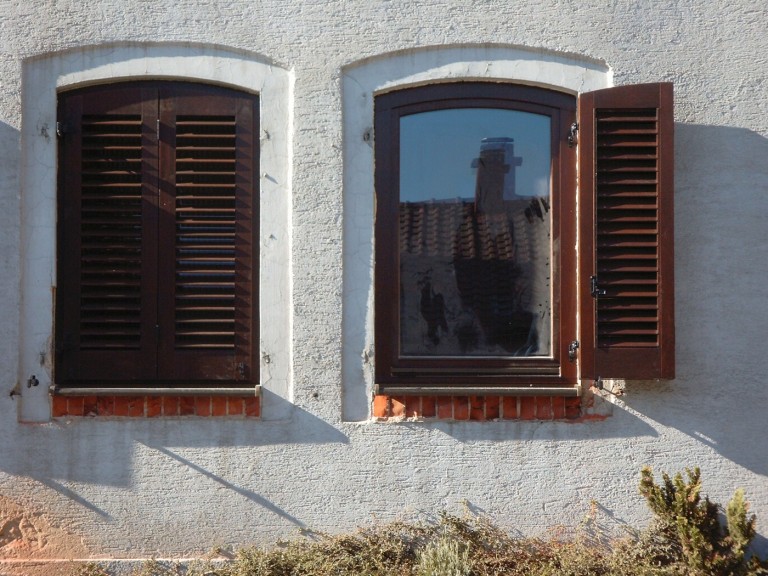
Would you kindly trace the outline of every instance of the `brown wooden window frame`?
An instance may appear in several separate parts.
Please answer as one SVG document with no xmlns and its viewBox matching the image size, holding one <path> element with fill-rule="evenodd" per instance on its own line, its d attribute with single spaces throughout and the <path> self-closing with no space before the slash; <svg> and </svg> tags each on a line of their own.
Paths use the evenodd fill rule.
<svg viewBox="0 0 768 576">
<path fill-rule="evenodd" d="M 497 389 L 513 386 L 562 387 L 571 386 L 576 379 L 576 364 L 568 356 L 568 345 L 576 336 L 576 262 L 575 258 L 576 226 L 575 151 L 567 145 L 568 130 L 576 111 L 576 98 L 563 93 L 526 86 L 485 82 L 457 82 L 405 89 L 378 95 L 375 99 L 375 184 L 376 196 L 375 233 L 375 315 L 376 385 L 380 394 L 399 387 L 414 387 L 459 389 L 465 386 Z M 549 117 L 551 130 L 552 188 L 552 357 L 428 357 L 404 356 L 399 353 L 400 290 L 399 239 L 399 122 L 402 117 L 419 112 L 462 108 L 494 108 L 536 113 Z"/>
<path fill-rule="evenodd" d="M 258 383 L 258 359 L 259 101 L 257 95 L 217 86 L 176 81 L 136 81 L 94 86 L 60 93 L 58 110 L 59 152 L 58 175 L 57 277 L 55 316 L 55 384 L 59 387 L 88 387 L 251 388 Z M 88 311 L 89 294 L 101 291 L 112 297 L 134 285 L 118 305 L 98 304 L 94 313 Z M 106 201 L 87 190 L 88 186 L 120 189 Z M 94 242 L 93 237 L 111 228 L 131 238 L 124 242 L 110 240 L 108 231 Z M 102 121 L 107 128 L 89 141 L 84 134 Z M 106 289 L 116 276 L 122 278 L 117 289 Z M 111 316 L 100 325 L 101 316 Z"/>
<path fill-rule="evenodd" d="M 672 84 L 663 83 L 611 88 L 574 96 L 550 90 L 499 82 L 448 82 L 381 93 L 374 100 L 375 166 L 375 240 L 374 289 L 375 386 L 378 394 L 427 393 L 446 394 L 499 393 L 568 394 L 578 385 L 606 378 L 641 379 L 674 378 L 674 290 L 673 201 L 674 173 Z M 421 111 L 473 107 L 493 107 L 546 113 L 552 118 L 553 262 L 553 359 L 549 361 L 514 358 L 441 357 L 437 358 L 404 356 L 399 353 L 399 119 L 405 115 Z M 614 130 L 620 138 L 612 141 Z"/>
</svg>

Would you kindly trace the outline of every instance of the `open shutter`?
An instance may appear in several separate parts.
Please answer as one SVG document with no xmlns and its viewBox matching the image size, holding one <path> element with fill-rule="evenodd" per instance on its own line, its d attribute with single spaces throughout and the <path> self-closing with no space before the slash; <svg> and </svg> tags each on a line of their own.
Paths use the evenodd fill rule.
<svg viewBox="0 0 768 576">
<path fill-rule="evenodd" d="M 151 200 L 157 186 L 157 162 L 155 132 L 157 113 L 155 90 L 139 87 L 118 91 L 108 88 L 62 94 L 59 105 L 60 153 L 59 172 L 60 183 L 57 281 L 56 368 L 58 382 L 112 379 L 134 380 L 154 377 L 155 357 L 156 261 L 153 250 L 156 243 L 156 207 Z"/>
<path fill-rule="evenodd" d="M 668 379 L 674 377 L 673 178 L 673 91 L 670 83 L 618 87 L 582 94 L 579 103 L 579 144 L 580 282 L 582 361 L 581 378 Z"/>
<path fill-rule="evenodd" d="M 253 245 L 258 224 L 258 102 L 256 96 L 206 86 L 170 85 L 162 88 L 160 100 L 161 134 L 160 152 L 162 168 L 160 266 L 161 284 L 164 288 L 159 309 L 161 331 L 160 374 L 161 379 L 251 381 L 253 371 L 257 302 L 255 286 L 258 281 L 257 251 Z"/>
</svg>

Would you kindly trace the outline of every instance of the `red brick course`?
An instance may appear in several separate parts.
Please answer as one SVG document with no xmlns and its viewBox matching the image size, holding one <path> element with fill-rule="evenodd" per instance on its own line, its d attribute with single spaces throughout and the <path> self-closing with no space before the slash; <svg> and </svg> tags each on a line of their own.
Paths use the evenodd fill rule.
<svg viewBox="0 0 768 576">
<path fill-rule="evenodd" d="M 247 398 L 243 399 L 245 412 L 245 416 L 252 417 L 260 417 L 260 398 L 252 396 Z"/>
<path fill-rule="evenodd" d="M 373 401 L 373 416 L 380 420 L 410 418 L 417 418 L 427 420 L 462 420 L 483 421 L 506 420 L 578 420 L 582 418 L 582 399 L 578 397 L 554 397 L 544 396 L 540 397 L 478 396 L 412 396 L 392 397 L 384 395 L 375 395 Z"/>
<path fill-rule="evenodd" d="M 502 415 L 503 419 L 518 419 L 519 412 L 518 411 L 518 397 L 506 396 L 502 398 L 502 405 L 503 411 Z"/>
<path fill-rule="evenodd" d="M 214 396 L 76 396 L 70 397 L 56 395 L 52 396 L 52 417 L 103 417 L 108 416 L 132 418 L 148 418 L 182 416 L 208 417 L 241 416 L 258 419 L 261 415 L 260 398 L 256 396 L 240 397 Z"/>
<path fill-rule="evenodd" d="M 437 415 L 437 406 L 435 397 L 422 397 L 422 409 L 421 416 L 424 418 L 435 418 Z"/>
</svg>

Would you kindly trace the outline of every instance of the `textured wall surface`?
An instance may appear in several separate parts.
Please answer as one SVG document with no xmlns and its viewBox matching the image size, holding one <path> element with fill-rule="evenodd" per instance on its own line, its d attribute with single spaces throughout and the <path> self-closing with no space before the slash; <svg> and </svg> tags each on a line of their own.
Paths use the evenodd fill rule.
<svg viewBox="0 0 768 576">
<path fill-rule="evenodd" d="M 139 0 L 0 0 L 0 355 L 0 519 L 12 519 L 0 535 L 0 557 L 23 558 L 195 556 L 221 544 L 269 543 L 301 527 L 338 532 L 370 521 L 461 510 L 464 502 L 523 533 L 538 533 L 555 523 L 577 524 L 595 499 L 614 523 L 644 524 L 649 516 L 636 490 L 641 466 L 670 471 L 700 465 L 708 495 L 722 503 L 743 486 L 760 523 L 757 548 L 768 554 L 768 391 L 764 373 L 768 320 L 768 161 L 768 9 L 753 0 L 622 3 L 597 0 L 427 1 Z M 361 135 L 372 123 L 367 90 L 454 76 L 500 78 L 555 86 L 575 92 L 613 84 L 670 81 L 675 85 L 677 379 L 670 382 L 626 382 L 626 395 L 594 399 L 603 418 L 577 422 L 374 422 L 370 417 L 370 376 L 363 356 L 370 342 L 371 151 Z M 48 421 L 50 306 L 55 179 L 54 109 L 56 88 L 120 77 L 192 77 L 262 90 L 263 122 L 271 127 L 261 191 L 276 235 L 261 235 L 273 323 L 261 334 L 271 362 L 263 380 L 262 419 L 173 418 L 159 419 L 73 418 Z M 25 387 L 33 366 L 41 386 Z M 19 384 L 22 397 L 8 395 Z"/>
</svg>

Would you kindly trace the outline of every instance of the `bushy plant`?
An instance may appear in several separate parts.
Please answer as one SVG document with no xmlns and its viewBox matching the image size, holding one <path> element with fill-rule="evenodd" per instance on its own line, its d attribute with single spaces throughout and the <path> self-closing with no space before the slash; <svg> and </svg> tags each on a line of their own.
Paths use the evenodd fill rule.
<svg viewBox="0 0 768 576">
<path fill-rule="evenodd" d="M 460 545 L 458 541 L 443 537 L 429 543 L 423 548 L 417 552 L 417 560 L 414 572 L 416 576 L 470 576 L 472 567 L 468 548 Z"/>
<path fill-rule="evenodd" d="M 669 562 L 683 562 L 688 568 L 691 576 L 726 575 L 738 576 L 763 573 L 759 561 L 747 562 L 747 549 L 755 534 L 756 516 L 748 514 L 748 506 L 742 489 L 737 490 L 725 509 L 725 523 L 720 522 L 721 508 L 707 497 L 701 498 L 701 476 L 699 468 L 686 469 L 687 481 L 680 472 L 673 477 L 663 472 L 661 485 L 656 484 L 650 467 L 644 467 L 641 474 L 640 491 L 656 517 L 656 528 L 670 556 Z"/>
</svg>

